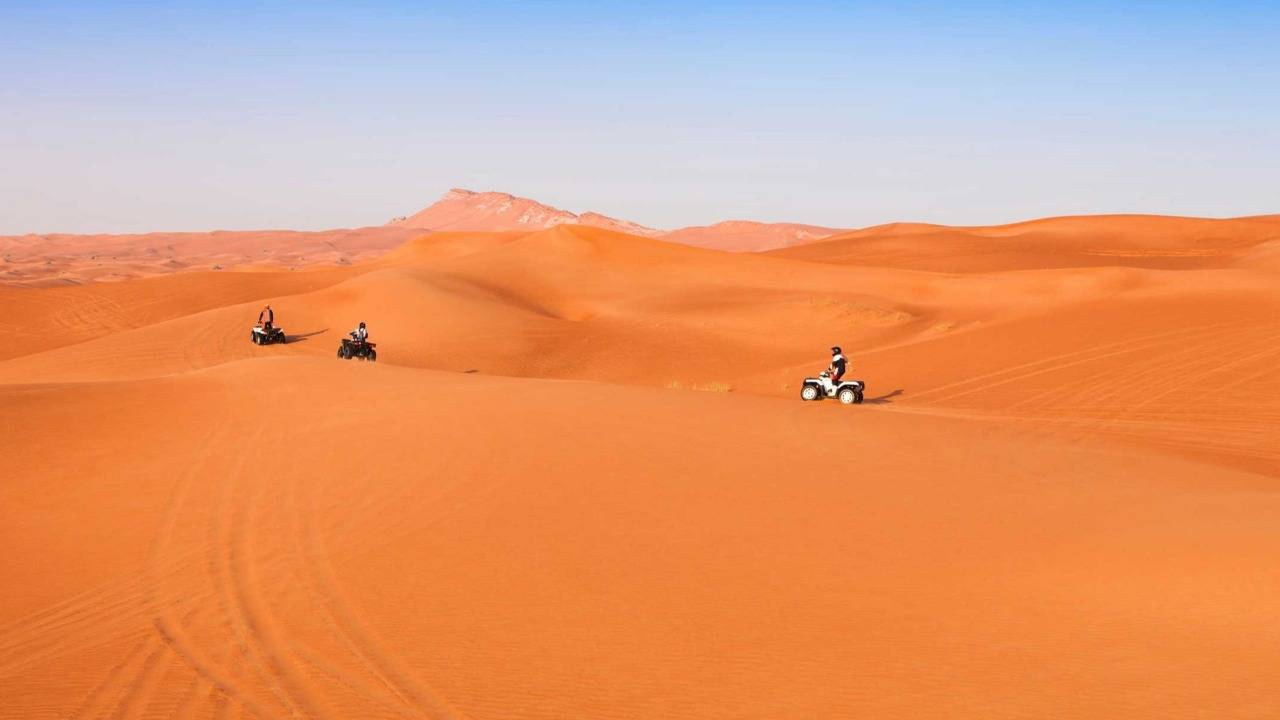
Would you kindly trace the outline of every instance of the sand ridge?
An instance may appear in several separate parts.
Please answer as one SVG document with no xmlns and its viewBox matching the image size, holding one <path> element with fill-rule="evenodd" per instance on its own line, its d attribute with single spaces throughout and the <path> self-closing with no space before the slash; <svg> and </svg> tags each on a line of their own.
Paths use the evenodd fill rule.
<svg viewBox="0 0 1280 720">
<path fill-rule="evenodd" d="M 1177 269 L 1215 268 L 1233 262 L 1260 245 L 1280 240 L 1280 215 L 1220 219 L 1133 215 L 1101 215 L 1057 217 L 988 227 L 958 227 L 905 223 L 878 226 L 831 236 L 820 241 L 774 251 L 776 256 L 822 262 L 943 271 L 986 272 L 995 270 L 1119 266 Z"/>
<path fill-rule="evenodd" d="M 182 272 L 264 268 L 292 270 L 328 266 L 346 266 L 371 259 L 424 232 L 410 227 L 370 227 L 312 232 L 285 230 L 192 232 L 104 235 L 35 234 L 0 238 L 0 285 L 46 286 L 101 281 L 116 281 Z"/>
</svg>

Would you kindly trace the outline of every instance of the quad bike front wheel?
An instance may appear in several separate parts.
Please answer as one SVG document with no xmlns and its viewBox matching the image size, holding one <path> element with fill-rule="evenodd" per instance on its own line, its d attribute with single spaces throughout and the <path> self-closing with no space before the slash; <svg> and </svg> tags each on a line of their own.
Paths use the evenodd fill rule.
<svg viewBox="0 0 1280 720">
<path fill-rule="evenodd" d="M 371 362 L 376 362 L 377 358 L 377 354 L 376 351 L 371 349 L 368 352 L 367 360 Z"/>
<path fill-rule="evenodd" d="M 801 399 L 805 401 L 813 401 L 818 399 L 819 395 L 819 391 L 817 386 L 807 384 L 802 387 L 801 395 Z"/>
</svg>

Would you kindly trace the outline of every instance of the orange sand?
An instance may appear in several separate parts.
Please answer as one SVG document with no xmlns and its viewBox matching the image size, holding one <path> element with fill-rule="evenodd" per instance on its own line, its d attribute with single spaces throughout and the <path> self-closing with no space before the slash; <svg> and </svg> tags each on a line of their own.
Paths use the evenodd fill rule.
<svg viewBox="0 0 1280 720">
<path fill-rule="evenodd" d="M 413 228 L 388 226 L 313 232 L 282 230 L 246 231 L 222 231 L 202 233 L 154 233 L 139 235 L 75 235 L 53 234 L 0 237 L 0 283 L 11 285 L 37 285 L 76 284 L 88 281 L 116 281 L 177 272 L 209 271 L 256 266 L 278 269 L 295 269 L 323 265 L 346 266 L 373 258 L 424 232 Z"/>
<path fill-rule="evenodd" d="M 433 232 L 353 267 L 203 272 L 56 288 L 0 287 L 0 322 L 11 341 L 0 355 L 0 412 L 7 481 L 1 484 L 0 717 L 33 718 L 826 718 L 1246 718 L 1280 714 L 1277 556 L 1280 464 L 1279 217 L 1225 221 L 1123 217 L 1052 219 L 999 228 L 882 227 L 771 254 L 730 254 L 572 224 L 529 233 Z M 864 406 L 800 402 L 798 379 L 819 369 L 837 341 L 870 387 Z M 335 360 L 338 338 L 363 318 L 380 346 L 378 364 Z M 246 337 L 259 306 L 270 301 L 293 343 L 257 348 Z"/>
<path fill-rule="evenodd" d="M 661 236 L 664 240 L 689 245 L 738 252 L 758 252 L 802 245 L 829 238 L 839 232 L 834 229 L 816 226 L 791 223 L 764 223 L 749 221 L 727 221 L 707 226 L 688 227 L 676 230 Z"/>
</svg>

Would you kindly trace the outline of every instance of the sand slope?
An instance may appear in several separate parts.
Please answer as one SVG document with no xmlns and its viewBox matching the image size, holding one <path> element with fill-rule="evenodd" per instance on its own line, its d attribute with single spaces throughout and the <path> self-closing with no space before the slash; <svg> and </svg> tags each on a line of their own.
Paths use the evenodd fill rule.
<svg viewBox="0 0 1280 720">
<path fill-rule="evenodd" d="M 977 227 L 951 227 L 921 224 L 894 224 L 864 229 L 832 236 L 821 242 L 774 251 L 777 256 L 821 262 L 956 272 L 1051 268 L 1121 266 L 1175 269 L 1216 267 L 1230 262 L 1261 243 L 1280 240 L 1280 215 L 1225 219 L 1212 219 L 1133 215 L 1053 217 L 1001 226 Z"/>
<path fill-rule="evenodd" d="M 726 221 L 707 226 L 696 226 L 683 228 L 666 233 L 661 237 L 670 242 L 737 252 L 758 252 L 812 243 L 837 234 L 838 230 L 817 226 L 792 223 L 764 223 L 749 221 Z"/>
<path fill-rule="evenodd" d="M 223 231 L 204 233 L 153 233 L 141 235 L 71 235 L 53 234 L 0 237 L 0 283 L 11 285 L 45 285 L 81 283 L 88 281 L 114 281 L 179 272 L 256 267 L 292 269 L 320 266 L 345 266 L 374 258 L 423 232 L 417 229 L 397 227 L 369 227 L 313 232 L 282 230 L 248 231 Z"/>
<path fill-rule="evenodd" d="M 529 233 L 429 233 L 364 264 L 309 271 L 197 272 L 116 283 L 0 290 L 12 344 L 0 360 L 1 444 L 10 478 L 0 486 L 5 563 L 0 566 L 0 717 L 771 718 L 1269 717 L 1280 710 L 1271 670 L 1280 660 L 1275 624 L 1280 584 L 1271 568 L 1277 549 L 1280 389 L 1272 370 L 1280 353 L 1280 292 L 1270 218 L 1213 222 L 1132 219 L 1033 223 L 1038 265 L 1021 229 L 996 254 L 942 259 L 913 226 L 868 235 L 895 248 L 882 267 L 783 254 L 731 254 L 572 224 Z M 841 342 L 870 391 L 861 407 L 798 401 L 798 379 L 820 368 L 829 344 Z M 338 337 L 364 318 L 381 350 L 378 364 L 335 360 Z M 248 324 L 268 300 L 295 341 L 262 349 L 247 342 Z M 1109 264 L 1064 262 L 1098 248 L 1126 249 Z M 1195 263 L 1151 262 L 1191 248 L 1205 251 Z"/>
</svg>

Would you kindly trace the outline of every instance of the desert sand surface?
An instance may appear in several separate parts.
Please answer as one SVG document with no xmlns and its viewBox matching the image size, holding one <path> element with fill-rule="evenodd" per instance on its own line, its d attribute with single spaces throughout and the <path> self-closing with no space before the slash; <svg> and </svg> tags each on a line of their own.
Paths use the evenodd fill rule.
<svg viewBox="0 0 1280 720">
<path fill-rule="evenodd" d="M 678 229 L 660 236 L 665 240 L 694 246 L 738 252 L 760 252 L 802 245 L 830 238 L 841 232 L 832 228 L 794 223 L 766 223 L 751 221 L 725 221 L 707 226 L 695 226 Z"/>
<path fill-rule="evenodd" d="M 371 259 L 422 233 L 418 229 L 390 226 L 310 232 L 285 230 L 190 232 L 107 235 L 38 234 L 0 237 L 0 284 L 42 286 L 123 280 L 179 272 L 214 271 L 232 268 L 296 269 L 320 266 L 343 266 Z"/>
<path fill-rule="evenodd" d="M 395 248 L 349 266 L 232 268 L 54 287 L 0 286 L 3 329 L 12 340 L 0 357 L 0 412 L 7 481 L 1 483 L 0 718 L 125 718 L 1269 718 L 1280 714 L 1279 664 L 1280 384 L 1280 217 L 1225 220 L 1121 216 L 1050 219 L 988 229 L 892 225 L 772 253 L 725 252 L 569 222 L 529 231 L 415 231 Z M 869 387 L 864 405 L 799 401 L 799 380 L 820 370 L 838 342 Z M 363 319 L 379 347 L 378 363 L 336 360 L 338 339 Z M 291 342 L 261 348 L 248 342 L 249 325 L 268 301 Z"/>
<path fill-rule="evenodd" d="M 958 227 L 911 223 L 897 223 L 830 235 L 823 240 L 774 250 L 778 256 L 812 261 L 951 272 L 1080 267 L 1126 266 L 1171 269 L 1212 268 L 1269 244 L 1273 253 L 1280 244 L 1280 215 L 1222 219 L 1135 215 L 1099 215 L 1058 217 L 997 226 Z"/>
</svg>

